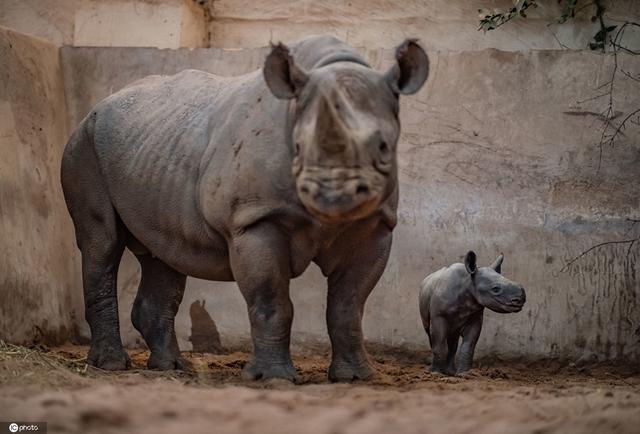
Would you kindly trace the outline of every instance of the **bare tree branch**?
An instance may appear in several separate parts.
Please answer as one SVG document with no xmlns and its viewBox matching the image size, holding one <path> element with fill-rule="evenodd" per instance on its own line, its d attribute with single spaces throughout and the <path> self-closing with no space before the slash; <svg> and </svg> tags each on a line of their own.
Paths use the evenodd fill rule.
<svg viewBox="0 0 640 434">
<path fill-rule="evenodd" d="M 631 79 L 635 81 L 640 82 L 640 76 L 636 77 L 632 76 L 629 72 L 626 71 L 621 69 L 621 72 L 626 76 Z"/>
<path fill-rule="evenodd" d="M 582 252 L 578 255 L 569 260 L 560 271 L 561 273 L 566 271 L 577 261 L 591 252 L 602 247 L 610 245 L 629 244 L 629 248 L 627 250 L 627 256 L 629 256 L 631 249 L 636 242 L 640 241 L 640 236 L 635 238 L 625 240 L 609 241 L 604 242 L 597 244 Z"/>
</svg>

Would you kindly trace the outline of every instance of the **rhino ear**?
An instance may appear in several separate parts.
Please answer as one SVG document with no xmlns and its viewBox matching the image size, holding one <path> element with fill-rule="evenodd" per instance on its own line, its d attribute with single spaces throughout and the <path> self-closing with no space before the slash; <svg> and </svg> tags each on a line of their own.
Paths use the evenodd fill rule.
<svg viewBox="0 0 640 434">
<path fill-rule="evenodd" d="M 464 261 L 465 267 L 466 269 L 469 274 L 473 275 L 476 273 L 477 269 L 477 259 L 476 255 L 474 251 L 468 251 L 465 257 L 465 263 Z"/>
<path fill-rule="evenodd" d="M 491 266 L 496 272 L 501 274 L 501 266 L 502 264 L 504 259 L 504 255 L 502 254 L 501 253 Z"/>
<path fill-rule="evenodd" d="M 266 58 L 263 70 L 263 74 L 266 82 L 273 95 L 280 99 L 291 99 L 298 95 L 301 89 L 306 83 L 308 79 L 308 74 L 302 68 L 295 64 L 294 60 L 290 53 L 288 48 L 282 43 L 278 43 L 277 45 L 273 45 L 270 53 Z"/>
<path fill-rule="evenodd" d="M 429 61 L 425 52 L 415 39 L 407 39 L 401 45 L 396 48 L 395 56 L 396 62 L 386 74 L 386 79 L 394 93 L 406 95 L 416 93 L 423 85 L 428 75 L 429 69 Z"/>
</svg>

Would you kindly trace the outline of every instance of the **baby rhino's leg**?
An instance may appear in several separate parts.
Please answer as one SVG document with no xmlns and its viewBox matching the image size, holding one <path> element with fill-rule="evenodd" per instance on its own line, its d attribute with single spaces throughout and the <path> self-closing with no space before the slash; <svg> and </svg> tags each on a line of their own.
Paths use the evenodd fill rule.
<svg viewBox="0 0 640 434">
<path fill-rule="evenodd" d="M 448 341 L 449 333 L 449 329 L 448 324 L 445 318 L 438 316 L 432 316 L 431 319 L 430 334 L 430 338 L 432 353 L 432 362 L 430 370 L 434 373 L 447 374 L 453 374 L 449 372 L 449 345 Z M 453 351 L 455 357 L 455 348 Z"/>
<path fill-rule="evenodd" d="M 481 332 L 483 317 L 483 311 L 480 311 L 472 317 L 462 330 L 462 342 L 458 359 L 458 368 L 457 373 L 459 374 L 467 371 L 472 368 L 473 362 L 474 350 Z"/>
<path fill-rule="evenodd" d="M 460 335 L 459 329 L 454 331 L 450 331 L 447 341 L 448 345 L 448 349 L 447 364 L 446 373 L 449 375 L 455 375 L 456 371 L 455 362 L 458 346 Z"/>
</svg>

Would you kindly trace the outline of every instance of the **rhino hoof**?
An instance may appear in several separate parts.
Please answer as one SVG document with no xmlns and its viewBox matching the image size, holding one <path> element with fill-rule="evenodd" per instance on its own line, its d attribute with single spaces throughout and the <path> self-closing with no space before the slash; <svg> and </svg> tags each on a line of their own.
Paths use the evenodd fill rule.
<svg viewBox="0 0 640 434">
<path fill-rule="evenodd" d="M 250 381 L 264 379 L 270 379 L 274 378 L 283 379 L 295 383 L 299 383 L 299 378 L 296 370 L 292 363 L 276 364 L 262 364 L 251 361 L 244 366 L 242 373 L 242 379 Z"/>
<path fill-rule="evenodd" d="M 375 372 L 368 363 L 356 364 L 350 364 L 336 363 L 332 362 L 328 373 L 328 377 L 331 382 L 350 382 L 358 380 L 366 380 L 371 378 L 374 376 Z"/>
<path fill-rule="evenodd" d="M 96 350 L 92 346 L 87 357 L 87 364 L 103 370 L 110 371 L 126 370 L 131 366 L 131 362 L 129 356 L 123 349 L 117 350 L 110 349 L 106 350 Z"/>
<path fill-rule="evenodd" d="M 456 372 L 446 368 L 441 368 L 433 367 L 433 365 L 430 369 L 430 373 L 436 376 L 455 376 Z"/>
<path fill-rule="evenodd" d="M 192 369 L 191 364 L 186 360 L 178 355 L 173 357 L 158 356 L 152 352 L 147 363 L 148 369 L 157 370 L 174 370 L 191 371 Z"/>
<path fill-rule="evenodd" d="M 471 370 L 458 371 L 455 376 L 466 379 L 476 378 L 480 376 L 480 375 L 475 369 L 471 369 Z"/>
</svg>

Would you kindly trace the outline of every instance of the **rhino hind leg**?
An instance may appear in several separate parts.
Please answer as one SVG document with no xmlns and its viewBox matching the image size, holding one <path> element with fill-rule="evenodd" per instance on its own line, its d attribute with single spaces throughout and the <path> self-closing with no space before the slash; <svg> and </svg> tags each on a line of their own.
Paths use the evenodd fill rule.
<svg viewBox="0 0 640 434">
<path fill-rule="evenodd" d="M 450 350 L 449 349 L 449 328 L 446 319 L 441 316 L 437 315 L 431 317 L 430 335 L 432 354 L 432 361 L 430 369 L 432 373 L 447 375 L 452 375 L 449 369 Z"/>
<path fill-rule="evenodd" d="M 188 362 L 181 357 L 177 341 L 174 324 L 178 309 L 183 297 L 186 281 L 186 276 L 176 271 L 161 261 L 148 254 L 137 256 L 142 271 L 138 292 L 133 307 L 131 316 L 134 327 L 141 333 L 151 352 L 147 365 L 149 369 L 171 370 L 175 369 L 190 370 Z"/>
<path fill-rule="evenodd" d="M 82 262 L 82 273 L 86 320 L 91 329 L 91 344 L 87 360 L 89 364 L 105 370 L 124 370 L 130 366 L 130 360 L 122 345 L 119 326 L 117 294 L 117 274 L 120 261 L 125 245 L 125 229 L 112 205 L 104 182 L 94 174 L 100 173 L 86 128 L 81 127 L 76 131 L 65 149 L 61 176 L 64 194 L 75 228 L 77 244 L 81 252 Z"/>
<path fill-rule="evenodd" d="M 82 248 L 82 267 L 85 307 L 85 317 L 90 326 L 91 334 L 91 344 L 86 363 L 104 370 L 124 370 L 130 367 L 130 359 L 123 347 L 120 335 L 117 296 L 117 272 L 124 246 L 118 239 L 114 239 L 110 242 L 100 243 L 92 243 L 91 248 Z M 106 228 L 95 229 L 95 235 Z M 109 235 L 102 235 L 95 238 L 109 238 Z"/>
<path fill-rule="evenodd" d="M 448 348 L 447 364 L 446 373 L 449 375 L 455 375 L 456 371 L 455 362 L 460 336 L 458 332 L 450 334 L 447 340 Z"/>
<path fill-rule="evenodd" d="M 481 311 L 475 315 L 470 320 L 462 329 L 462 344 L 460 349 L 458 369 L 456 373 L 461 374 L 473 368 L 473 359 L 476 345 L 478 341 L 481 332 L 483 321 L 483 312 Z"/>
</svg>

